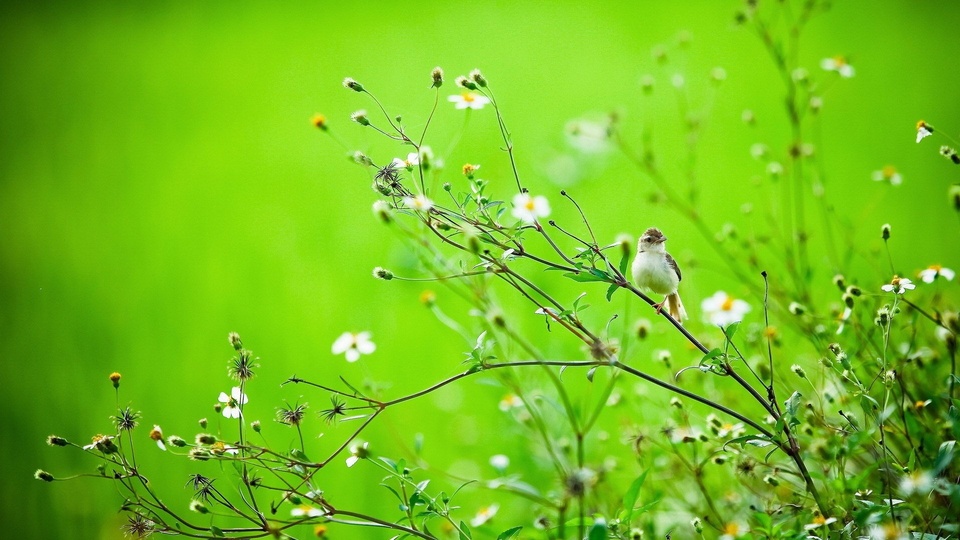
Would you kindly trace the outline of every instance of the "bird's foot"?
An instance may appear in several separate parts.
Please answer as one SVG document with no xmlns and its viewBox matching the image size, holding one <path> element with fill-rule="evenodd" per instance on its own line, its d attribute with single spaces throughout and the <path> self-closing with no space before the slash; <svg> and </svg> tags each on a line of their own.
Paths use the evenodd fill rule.
<svg viewBox="0 0 960 540">
<path fill-rule="evenodd" d="M 653 304 L 652 307 L 654 307 L 657 315 L 659 315 L 662 313 L 665 303 L 666 305 L 666 300 L 662 301 L 663 302 Z"/>
</svg>

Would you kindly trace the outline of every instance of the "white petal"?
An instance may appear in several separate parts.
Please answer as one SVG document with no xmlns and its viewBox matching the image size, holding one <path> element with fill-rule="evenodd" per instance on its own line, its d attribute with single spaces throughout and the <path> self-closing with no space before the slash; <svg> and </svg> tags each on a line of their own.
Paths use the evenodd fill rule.
<svg viewBox="0 0 960 540">
<path fill-rule="evenodd" d="M 357 455 L 352 455 L 346 459 L 346 463 L 347 467 L 351 467 L 360 459 Z"/>
<path fill-rule="evenodd" d="M 888 284 L 881 286 L 882 291 L 891 292 L 894 290 L 894 286 L 891 284 Z"/>
<path fill-rule="evenodd" d="M 351 348 L 345 351 L 345 357 L 348 362 L 354 362 L 358 360 L 360 356 L 360 352 L 355 348 Z"/>
<path fill-rule="evenodd" d="M 952 281 L 955 276 L 955 272 L 948 268 L 941 268 L 938 273 L 948 281 Z"/>
<path fill-rule="evenodd" d="M 222 403 L 229 403 L 230 401 L 230 396 L 228 396 L 225 392 L 221 392 L 218 398 L 218 401 Z"/>
<path fill-rule="evenodd" d="M 332 354 L 342 354 L 351 347 L 354 341 L 354 336 L 350 332 L 346 332 L 336 339 L 331 348 Z"/>
<path fill-rule="evenodd" d="M 363 340 L 358 342 L 356 346 L 356 350 L 360 353 L 365 354 L 372 354 L 376 349 L 376 344 L 369 340 Z"/>
<path fill-rule="evenodd" d="M 163 441 L 164 440 L 156 440 L 157 444 L 160 449 L 166 451 L 166 447 Z"/>
<path fill-rule="evenodd" d="M 835 70 L 837 67 L 835 60 L 831 58 L 824 58 L 820 64 L 821 68 L 825 70 Z"/>
<path fill-rule="evenodd" d="M 448 97 L 448 101 L 456 103 L 462 103 L 464 101 L 461 95 L 452 95 Z"/>
</svg>

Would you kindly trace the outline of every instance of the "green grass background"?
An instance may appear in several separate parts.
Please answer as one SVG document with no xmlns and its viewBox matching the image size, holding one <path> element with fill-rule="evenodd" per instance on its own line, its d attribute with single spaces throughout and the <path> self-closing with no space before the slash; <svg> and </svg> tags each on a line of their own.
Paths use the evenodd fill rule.
<svg viewBox="0 0 960 540">
<path fill-rule="evenodd" d="M 143 412 L 143 421 L 190 438 L 221 390 L 228 390 L 226 333 L 235 329 L 262 359 L 247 418 L 262 418 L 274 443 L 284 446 L 292 432 L 270 421 L 277 405 L 299 399 L 320 410 L 327 397 L 278 384 L 293 373 L 324 382 L 338 375 L 391 382 L 390 394 L 417 389 L 456 371 L 465 346 L 417 303 L 422 286 L 370 279 L 372 266 L 407 267 L 405 248 L 368 213 L 374 197 L 364 172 L 347 162 L 343 149 L 309 125 L 311 114 L 324 112 L 338 136 L 382 161 L 406 151 L 347 121 L 351 111 L 372 105 L 339 84 L 346 75 L 360 80 L 411 125 L 421 125 L 432 99 L 428 72 L 438 64 L 447 71 L 446 97 L 456 75 L 479 66 L 491 82 L 514 134 L 522 173 L 533 190 L 551 197 L 558 221 L 578 222 L 546 172 L 551 158 L 568 153 L 562 128 L 570 118 L 618 109 L 629 131 L 651 125 L 661 161 L 676 170 L 682 136 L 668 78 L 675 70 L 685 73 L 696 101 L 706 94 L 708 71 L 717 64 L 728 70 L 703 138 L 699 169 L 704 187 L 703 215 L 715 225 L 736 220 L 752 178 L 763 170 L 749 155 L 750 144 L 763 141 L 780 153 L 786 144 L 780 82 L 756 39 L 732 23 L 736 2 L 381 2 L 367 1 L 269 4 L 245 2 L 105 3 L 5 3 L 0 10 L 0 396 L 5 428 L 0 441 L 0 504 L 5 537 L 15 538 L 118 538 L 120 497 L 108 483 L 91 479 L 46 485 L 30 477 L 39 466 L 59 476 L 94 469 L 93 458 L 43 444 L 51 432 L 85 444 L 93 434 L 108 431 L 115 398 L 106 375 L 122 372 L 121 401 Z M 914 143 L 914 123 L 922 118 L 955 135 L 960 131 L 959 5 L 933 1 L 865 3 L 847 0 L 811 23 L 801 51 L 802 61 L 819 76 L 819 58 L 846 53 L 858 71 L 855 78 L 836 82 L 824 100 L 821 155 L 830 172 L 828 192 L 857 227 L 851 231 L 866 254 L 879 247 L 879 226 L 891 222 L 895 262 L 908 273 L 937 262 L 960 269 L 960 257 L 943 243 L 958 230 L 944 193 L 960 170 L 936 155 L 936 142 Z M 421 431 L 436 469 L 476 470 L 489 478 L 488 455 L 507 452 L 519 470 L 536 468 L 521 437 L 495 408 L 503 390 L 469 381 L 388 414 L 369 436 L 395 456 Z M 616 155 L 587 164 L 570 190 L 587 211 L 603 240 L 658 224 L 669 232 L 673 252 L 704 264 L 684 281 L 689 309 L 718 288 L 741 292 L 711 268 L 720 266 L 690 226 L 666 209 L 646 202 L 651 187 Z M 499 192 L 509 195 L 512 183 L 491 110 L 474 111 L 462 143 L 447 160 L 449 181 L 457 181 L 460 163 L 477 162 Z M 326 477 L 333 500 L 392 512 L 374 469 L 337 466 Z M 140 430 L 138 455 L 169 503 L 185 508 L 189 493 L 182 487 L 192 466 L 156 451 Z M 328 349 L 343 330 L 371 330 L 380 350 L 360 364 L 348 365 Z M 694 36 L 686 58 L 659 69 L 649 53 L 655 44 L 674 42 L 682 29 Z M 442 103 L 432 146 L 438 150 L 463 122 L 463 112 Z M 873 183 L 869 174 L 889 162 L 906 177 L 899 188 Z M 860 270 L 882 282 L 887 276 L 883 259 L 861 259 Z M 644 101 L 637 82 L 645 72 L 658 77 L 654 99 Z M 501 510 L 501 527 L 529 522 L 519 506 Z M 551 353 L 577 355 L 576 344 L 552 335 Z M 492 499 L 490 492 L 472 491 L 463 502 L 468 511 Z M 459 317 L 466 310 L 438 290 L 443 307 Z M 743 108 L 754 109 L 759 122 L 751 129 L 739 120 Z M 340 538 L 387 538 L 387 534 L 340 531 Z M 340 427 L 316 443 L 326 450 L 345 432 Z M 520 310 L 519 323 L 539 329 L 542 322 Z M 683 347 L 667 333 L 657 347 Z M 591 290 L 593 304 L 602 304 L 601 290 Z"/>
</svg>

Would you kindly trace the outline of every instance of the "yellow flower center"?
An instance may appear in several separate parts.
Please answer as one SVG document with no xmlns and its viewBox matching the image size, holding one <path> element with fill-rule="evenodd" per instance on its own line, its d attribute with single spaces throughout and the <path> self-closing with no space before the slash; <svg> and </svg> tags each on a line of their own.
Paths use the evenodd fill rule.
<svg viewBox="0 0 960 540">
<path fill-rule="evenodd" d="M 729 296 L 727 296 L 722 304 L 721 303 L 720 309 L 723 311 L 728 311 L 732 310 L 734 302 L 733 298 Z"/>
<path fill-rule="evenodd" d="M 844 56 L 835 56 L 833 59 L 835 63 L 838 68 L 843 66 L 847 64 L 847 62 Z"/>
<path fill-rule="evenodd" d="M 925 129 L 927 126 L 927 124 L 922 120 L 921 120 L 917 122 L 916 126 L 918 130 L 921 129 Z"/>
<path fill-rule="evenodd" d="M 723 533 L 729 535 L 735 536 L 739 534 L 740 530 L 739 524 L 735 523 L 726 523 L 723 528 Z"/>
<path fill-rule="evenodd" d="M 928 269 L 932 270 L 937 273 L 939 274 L 942 269 L 942 265 L 936 264 L 928 267 Z"/>
<path fill-rule="evenodd" d="M 826 522 L 826 518 L 822 515 L 818 515 L 813 518 L 813 523 L 818 525 L 822 525 Z"/>
<path fill-rule="evenodd" d="M 882 172 L 883 176 L 888 179 L 892 178 L 896 173 L 896 168 L 890 165 L 886 165 L 888 166 L 883 167 Z"/>
<path fill-rule="evenodd" d="M 902 279 L 898 276 L 894 276 L 892 280 L 891 279 L 891 284 L 895 287 L 899 287 L 901 280 Z"/>
<path fill-rule="evenodd" d="M 534 211 L 535 207 L 534 201 L 530 198 L 524 205 L 525 208 L 530 211 Z"/>
<path fill-rule="evenodd" d="M 764 330 L 764 336 L 768 338 L 772 338 L 776 337 L 777 333 L 777 331 L 776 327 L 772 326 L 767 326 Z"/>
<path fill-rule="evenodd" d="M 463 92 L 462 94 L 462 98 L 464 102 L 470 103 L 474 101 L 475 101 L 476 97 L 474 96 L 476 95 L 471 92 Z"/>
</svg>

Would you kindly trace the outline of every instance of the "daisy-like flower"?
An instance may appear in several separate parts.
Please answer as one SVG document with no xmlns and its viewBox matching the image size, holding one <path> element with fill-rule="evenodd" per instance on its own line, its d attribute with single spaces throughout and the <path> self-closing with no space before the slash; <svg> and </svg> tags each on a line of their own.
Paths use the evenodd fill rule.
<svg viewBox="0 0 960 540">
<path fill-rule="evenodd" d="M 712 296 L 704 300 L 701 304 L 701 308 L 704 313 L 705 320 L 711 324 L 717 326 L 725 327 L 736 322 L 740 322 L 743 318 L 751 309 L 749 305 L 743 300 L 734 298 L 723 291 L 718 291 Z"/>
<path fill-rule="evenodd" d="M 433 201 L 424 195 L 419 194 L 414 197 L 406 197 L 402 200 L 405 206 L 411 209 L 425 212 L 430 210 L 433 206 Z"/>
<path fill-rule="evenodd" d="M 504 412 L 506 412 L 512 409 L 517 408 L 523 407 L 524 404 L 521 398 L 516 395 L 511 393 L 506 395 L 500 400 L 499 405 L 499 409 Z"/>
<path fill-rule="evenodd" d="M 512 216 L 518 219 L 525 223 L 532 224 L 536 222 L 538 218 L 543 218 L 549 216 L 551 210 L 548 200 L 542 196 L 533 197 L 528 193 L 519 193 L 513 197 L 513 205 Z"/>
<path fill-rule="evenodd" d="M 310 505 L 302 504 L 291 509 L 291 516 L 296 517 L 321 517 L 327 513 L 323 510 Z"/>
<path fill-rule="evenodd" d="M 723 534 L 718 538 L 721 540 L 732 540 L 741 537 L 750 531 L 745 524 L 738 522 L 730 522 L 725 524 L 721 530 Z"/>
<path fill-rule="evenodd" d="M 416 152 L 412 152 L 407 155 L 406 159 L 398 158 L 394 158 L 392 162 L 391 161 L 391 166 L 397 168 L 404 168 L 411 169 L 419 165 L 419 154 Z"/>
<path fill-rule="evenodd" d="M 943 278 L 948 281 L 952 281 L 955 276 L 955 272 L 948 268 L 943 267 L 940 265 L 932 265 L 919 272 L 919 276 L 924 283 L 933 283 L 938 276 Z"/>
<path fill-rule="evenodd" d="M 361 445 L 353 445 L 350 449 L 351 455 L 346 460 L 347 467 L 351 467 L 357 463 L 361 459 L 369 457 L 370 453 L 368 449 L 369 443 L 365 442 Z"/>
<path fill-rule="evenodd" d="M 233 387 L 229 396 L 225 392 L 221 392 L 217 400 L 223 404 L 222 413 L 226 418 L 242 418 L 241 406 L 248 402 L 248 397 L 241 391 L 240 387 Z"/>
<path fill-rule="evenodd" d="M 848 78 L 853 77 L 855 73 L 854 69 L 848 62 L 844 56 L 836 56 L 831 58 L 826 58 L 821 61 L 821 68 L 828 71 L 836 71 L 841 77 Z"/>
<path fill-rule="evenodd" d="M 734 424 L 728 422 L 724 422 L 719 428 L 717 433 L 718 437 L 723 438 L 730 436 L 734 438 L 738 437 L 744 434 L 745 431 L 743 422 Z"/>
<path fill-rule="evenodd" d="M 114 437 L 98 434 L 93 437 L 90 444 L 83 446 L 83 450 L 89 450 L 96 449 L 106 454 L 116 453 L 119 449 L 113 441 Z"/>
<path fill-rule="evenodd" d="M 496 515 L 499 509 L 499 505 L 495 503 L 488 506 L 480 508 L 469 524 L 473 527 L 478 527 L 486 523 Z"/>
<path fill-rule="evenodd" d="M 825 518 L 821 515 L 817 514 L 813 519 L 811 523 L 805 525 L 804 528 L 807 532 L 821 527 L 827 526 L 837 521 L 836 517 Z"/>
<path fill-rule="evenodd" d="M 899 488 L 903 495 L 908 496 L 913 494 L 924 495 L 928 494 L 933 488 L 933 476 L 927 471 L 918 470 L 908 474 L 904 475 L 900 482 Z"/>
<path fill-rule="evenodd" d="M 904 294 L 907 290 L 911 290 L 915 288 L 915 286 L 909 278 L 901 278 L 895 275 L 889 284 L 886 284 L 880 287 L 883 291 L 890 292 L 900 295 Z"/>
<path fill-rule="evenodd" d="M 868 532 L 867 540 L 907 540 L 911 538 L 908 534 L 900 530 L 900 529 L 895 523 L 887 523 L 882 525 L 878 524 L 871 525 Z"/>
<path fill-rule="evenodd" d="M 452 95 L 448 97 L 448 101 L 454 103 L 456 109 L 473 109 L 478 110 L 483 108 L 486 104 L 490 103 L 490 99 L 480 94 L 469 91 L 464 91 L 458 95 Z"/>
<path fill-rule="evenodd" d="M 344 332 L 333 344 L 331 350 L 334 355 L 344 354 L 347 361 L 352 363 L 358 360 L 362 354 L 371 354 L 376 350 L 376 346 L 370 339 L 371 335 L 370 332 L 361 332 L 356 334 L 349 332 Z"/>
<path fill-rule="evenodd" d="M 916 123 L 917 133 L 916 142 L 919 143 L 923 139 L 933 134 L 935 128 L 929 126 L 925 121 L 921 120 Z"/>
<path fill-rule="evenodd" d="M 159 425 L 155 425 L 149 434 L 150 439 L 156 441 L 157 445 L 160 449 L 165 451 L 166 447 L 164 441 L 162 431 Z"/>
<path fill-rule="evenodd" d="M 877 170 L 872 173 L 872 180 L 880 182 L 886 181 L 895 186 L 902 184 L 902 177 L 895 167 L 891 165 L 886 165 L 881 170 Z"/>
</svg>

